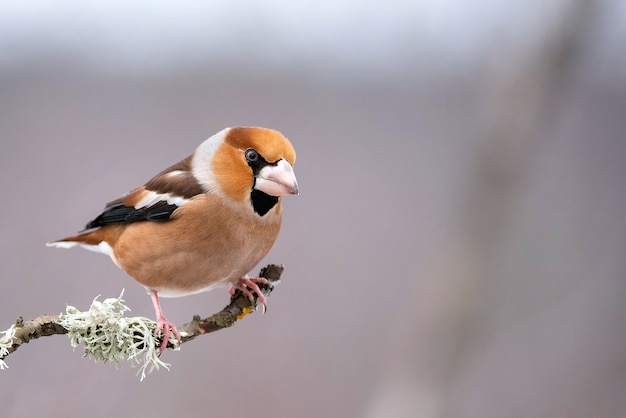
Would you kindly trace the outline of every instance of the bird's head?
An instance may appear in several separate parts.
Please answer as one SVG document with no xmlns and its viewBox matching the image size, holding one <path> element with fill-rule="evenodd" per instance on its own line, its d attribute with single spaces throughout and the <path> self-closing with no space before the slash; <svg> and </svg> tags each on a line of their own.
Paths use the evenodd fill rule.
<svg viewBox="0 0 626 418">
<path fill-rule="evenodd" d="M 209 190 L 217 187 L 226 197 L 238 202 L 249 202 L 258 215 L 263 216 L 279 202 L 281 195 L 298 195 L 298 185 L 293 169 L 296 155 L 293 146 L 279 131 L 256 127 L 236 127 L 223 130 L 207 140 L 196 150 L 193 163 L 194 173 L 199 182 Z"/>
</svg>

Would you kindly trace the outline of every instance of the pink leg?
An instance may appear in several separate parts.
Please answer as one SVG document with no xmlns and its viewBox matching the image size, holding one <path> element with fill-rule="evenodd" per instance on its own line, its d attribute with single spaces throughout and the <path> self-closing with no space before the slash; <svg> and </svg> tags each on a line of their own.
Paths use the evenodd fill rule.
<svg viewBox="0 0 626 418">
<path fill-rule="evenodd" d="M 263 311 L 265 312 L 267 308 L 267 302 L 265 297 L 256 283 L 265 284 L 270 284 L 268 280 L 264 278 L 250 278 L 246 275 L 238 280 L 229 290 L 230 295 L 233 296 L 236 289 L 240 290 L 247 296 L 250 301 L 254 303 L 254 297 L 250 289 L 256 293 L 259 301 L 263 307 Z"/>
<path fill-rule="evenodd" d="M 164 315 L 161 309 L 159 301 L 157 291 L 150 291 L 152 301 L 155 311 L 157 319 L 157 326 L 155 330 L 155 335 L 158 335 L 163 329 L 163 340 L 160 349 L 161 354 L 166 348 L 169 340 L 169 338 L 172 331 L 179 341 L 181 340 L 180 335 L 175 325 L 167 320 Z"/>
</svg>

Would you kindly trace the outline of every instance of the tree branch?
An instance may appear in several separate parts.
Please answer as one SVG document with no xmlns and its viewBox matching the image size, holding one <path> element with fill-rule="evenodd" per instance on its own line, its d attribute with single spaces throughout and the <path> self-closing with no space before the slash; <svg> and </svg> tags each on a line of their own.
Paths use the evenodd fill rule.
<svg viewBox="0 0 626 418">
<path fill-rule="evenodd" d="M 258 301 L 258 296 L 254 293 L 254 302 L 251 301 L 238 289 L 231 298 L 230 303 L 219 312 L 203 319 L 198 315 L 194 316 L 192 320 L 178 328 L 181 335 L 181 344 L 192 340 L 201 335 L 210 333 L 230 327 L 250 313 L 254 312 Z M 0 351 L 0 361 L 15 351 L 24 344 L 41 337 L 54 335 L 67 334 L 68 330 L 58 323 L 62 315 L 42 315 L 34 319 L 26 322 L 20 316 L 16 321 L 13 327 L 0 338 L 0 343 L 6 343 L 4 352 Z M 279 281 L 284 269 L 282 265 L 271 264 L 261 270 L 259 276 L 267 279 L 271 285 L 259 284 L 259 288 L 267 298 Z M 156 346 L 160 345 L 161 341 L 159 336 L 156 340 Z M 171 341 L 169 342 L 167 348 L 175 348 Z M 11 339 L 10 343 L 5 339 Z"/>
</svg>

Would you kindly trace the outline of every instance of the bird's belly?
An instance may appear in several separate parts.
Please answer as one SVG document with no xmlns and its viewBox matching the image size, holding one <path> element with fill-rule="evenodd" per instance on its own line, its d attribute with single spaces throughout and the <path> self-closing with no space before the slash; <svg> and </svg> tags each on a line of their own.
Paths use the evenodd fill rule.
<svg viewBox="0 0 626 418">
<path fill-rule="evenodd" d="M 120 265 L 130 276 L 151 290 L 156 290 L 160 296 L 167 297 L 182 296 L 201 292 L 228 285 L 236 281 L 243 276 L 261 260 L 268 250 L 262 248 L 234 249 L 227 253 L 206 251 L 191 252 L 187 250 L 176 251 L 173 247 L 167 254 L 155 254 L 130 265 L 126 263 Z"/>
<path fill-rule="evenodd" d="M 140 278 L 132 277 L 151 290 L 155 290 L 163 297 L 178 297 L 202 292 L 229 285 L 235 282 L 250 271 L 263 257 L 268 251 L 259 247 L 246 251 L 233 250 L 228 254 L 217 255 L 213 254 L 209 255 L 200 253 L 192 254 L 183 252 L 174 257 L 164 257 L 157 265 L 144 267 L 145 272 Z M 180 269 L 171 266 L 186 266 Z"/>
<path fill-rule="evenodd" d="M 195 229 L 183 234 L 173 234 L 173 222 L 163 223 L 137 223 L 126 229 L 118 240 L 113 251 L 118 266 L 137 281 L 149 289 L 157 291 L 160 296 L 169 297 L 182 296 L 202 292 L 233 283 L 246 274 L 265 256 L 271 247 L 278 233 L 278 228 L 273 228 L 254 231 L 230 231 L 225 235 L 207 234 Z M 145 241 L 147 236 L 158 237 L 150 241 Z"/>
</svg>

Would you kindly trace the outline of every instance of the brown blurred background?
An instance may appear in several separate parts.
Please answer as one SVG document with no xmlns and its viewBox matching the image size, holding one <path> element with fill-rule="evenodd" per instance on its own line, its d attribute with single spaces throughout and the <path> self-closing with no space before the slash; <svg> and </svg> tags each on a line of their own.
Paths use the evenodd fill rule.
<svg viewBox="0 0 626 418">
<path fill-rule="evenodd" d="M 80 250 L 64 251 L 46 248 L 44 242 L 75 232 L 99 213 L 103 205 L 190 153 L 205 138 L 227 126 L 258 125 L 279 129 L 292 140 L 299 154 L 296 169 L 302 195 L 286 199 L 283 231 L 265 262 L 285 263 L 284 281 L 272 295 L 267 315 L 254 314 L 233 328 L 201 338 L 163 356 L 173 366 L 140 382 L 133 367 L 94 364 L 60 336 L 34 341 L 6 359 L 11 368 L 0 372 L 1 417 L 213 416 L 218 417 L 626 417 L 626 137 L 626 1 L 571 0 L 512 2 L 490 0 L 421 2 L 242 2 L 76 2 L 68 0 L 54 2 L 22 1 L 0 7 L 0 183 L 5 202 L 0 206 L 1 290 L 0 329 L 7 329 L 16 318 L 63 312 L 66 302 L 85 310 L 95 296 L 116 297 L 123 287 L 133 315 L 154 316 L 147 293 L 103 256 Z M 163 302 L 167 317 L 178 324 L 219 310 L 228 300 L 226 289 Z"/>
</svg>

